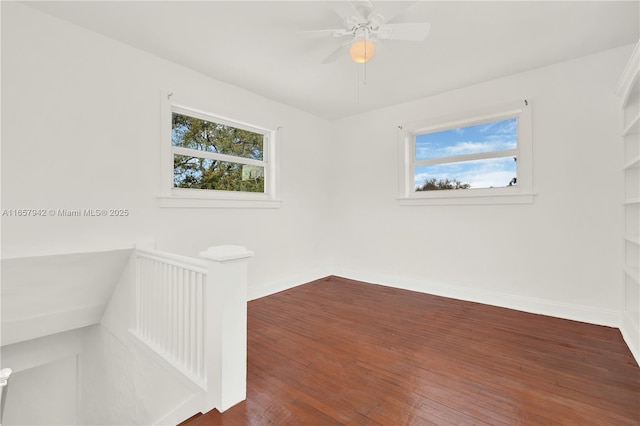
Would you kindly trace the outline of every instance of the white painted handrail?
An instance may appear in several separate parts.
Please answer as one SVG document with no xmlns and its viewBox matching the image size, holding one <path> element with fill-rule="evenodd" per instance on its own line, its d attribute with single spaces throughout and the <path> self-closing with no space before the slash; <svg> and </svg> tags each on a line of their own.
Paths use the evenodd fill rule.
<svg viewBox="0 0 640 426">
<path fill-rule="evenodd" d="M 200 253 L 200 259 L 167 253 L 150 248 L 138 248 L 135 255 L 136 269 L 136 325 L 132 333 L 154 352 L 200 387 L 204 392 L 200 411 L 208 411 L 214 408 L 223 411 L 246 398 L 246 336 L 247 261 L 254 254 L 242 246 L 217 246 Z"/>
<path fill-rule="evenodd" d="M 170 264 L 188 269 L 205 273 L 206 272 L 207 264 L 204 260 L 161 251 L 156 249 L 138 248 L 136 250 L 138 256 L 139 256 L 160 261 L 164 263 Z"/>
</svg>

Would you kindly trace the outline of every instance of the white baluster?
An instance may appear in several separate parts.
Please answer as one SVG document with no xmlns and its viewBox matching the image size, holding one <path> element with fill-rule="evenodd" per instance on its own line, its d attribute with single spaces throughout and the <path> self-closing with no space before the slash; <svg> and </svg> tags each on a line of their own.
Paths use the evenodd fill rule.
<svg viewBox="0 0 640 426">
<path fill-rule="evenodd" d="M 135 270 L 136 278 L 135 276 L 136 306 L 136 326 L 135 330 L 140 334 L 142 330 L 142 318 L 143 312 L 141 288 L 142 274 L 142 258 L 139 256 L 135 256 Z"/>
<path fill-rule="evenodd" d="M 170 296 L 170 265 L 165 263 L 163 270 L 163 302 L 162 307 L 163 329 L 163 336 L 164 348 L 166 352 L 170 353 L 171 349 L 170 344 L 170 318 L 169 314 L 170 302 L 171 301 Z"/>
<path fill-rule="evenodd" d="M 141 283 L 142 294 L 143 300 L 142 299 L 143 307 L 143 314 L 142 318 L 143 326 L 143 336 L 148 339 L 149 332 L 148 328 L 149 306 L 148 307 L 149 301 L 148 286 L 149 274 L 148 263 L 147 259 L 142 258 L 142 267 L 143 275 Z"/>
<path fill-rule="evenodd" d="M 189 284 L 190 290 L 190 337 L 189 341 L 190 347 L 189 371 L 193 372 L 197 369 L 195 368 L 196 356 L 196 344 L 195 346 L 196 338 L 196 275 L 195 271 L 191 271 L 190 276 L 190 280 Z"/>
<path fill-rule="evenodd" d="M 170 344 L 171 352 L 170 352 L 173 357 L 177 357 L 176 342 L 177 334 L 176 329 L 176 325 L 177 295 L 176 291 L 177 287 L 176 279 L 177 273 L 176 274 L 177 267 L 172 264 L 170 271 L 170 311 L 169 315 L 170 323 Z"/>
<path fill-rule="evenodd" d="M 165 346 L 164 337 L 164 316 L 165 318 L 164 311 L 164 263 L 158 261 L 158 280 L 157 285 L 158 293 L 158 300 L 157 304 L 158 310 L 158 327 L 157 332 L 158 346 L 163 350 Z"/>
<path fill-rule="evenodd" d="M 140 284 L 141 278 L 140 280 L 141 274 L 140 257 L 136 255 L 135 258 L 135 294 L 136 316 L 136 323 L 135 330 L 139 332 L 141 329 L 141 315 L 142 311 L 141 307 Z"/>
<path fill-rule="evenodd" d="M 158 276 L 159 262 L 153 260 L 152 277 L 152 281 L 150 282 L 152 298 L 151 299 L 151 308 L 153 313 L 151 323 L 151 335 L 152 341 L 156 346 L 158 343 L 158 323 L 159 317 L 158 298 Z"/>
<path fill-rule="evenodd" d="M 190 325 L 189 320 L 190 301 L 189 290 L 189 271 L 185 270 L 184 273 L 184 284 L 183 288 L 184 296 L 184 303 L 185 307 L 184 314 L 184 318 L 183 341 L 184 349 L 183 366 L 186 368 L 188 364 L 189 354 L 189 329 Z"/>
<path fill-rule="evenodd" d="M 196 282 L 197 287 L 196 292 L 196 300 L 197 298 L 196 308 L 196 374 L 198 378 L 203 378 L 204 371 L 202 363 L 203 361 L 203 321 L 204 321 L 202 309 L 203 303 L 203 275 L 198 272 Z"/>
<path fill-rule="evenodd" d="M 175 359 L 179 359 L 179 346 L 180 332 L 179 325 L 180 311 L 179 284 L 180 286 L 179 280 L 180 268 L 176 267 L 174 270 L 174 278 L 173 276 L 174 284 L 174 305 L 175 309 L 174 311 L 173 326 L 174 338 L 173 347 L 173 351 Z"/>
<path fill-rule="evenodd" d="M 184 353 L 183 364 L 184 368 L 188 370 L 189 365 L 190 353 L 189 337 L 190 333 L 190 290 L 189 284 L 190 282 L 190 271 L 186 270 L 184 272 L 185 277 L 185 281 L 183 289 L 184 293 L 184 302 L 185 306 L 184 317 L 184 337 L 183 341 L 184 347 Z"/>
<path fill-rule="evenodd" d="M 177 281 L 178 287 L 178 310 L 177 327 L 178 331 L 177 352 L 177 361 L 181 365 L 184 354 L 184 348 L 182 339 L 184 332 L 184 298 L 183 289 L 184 281 L 183 276 L 184 278 L 183 270 L 179 268 Z"/>
</svg>

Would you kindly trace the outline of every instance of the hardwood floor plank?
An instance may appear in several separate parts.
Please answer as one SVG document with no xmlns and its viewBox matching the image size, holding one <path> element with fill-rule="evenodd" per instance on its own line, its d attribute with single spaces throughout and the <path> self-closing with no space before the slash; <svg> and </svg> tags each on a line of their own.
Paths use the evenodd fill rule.
<svg viewBox="0 0 640 426">
<path fill-rule="evenodd" d="M 188 425 L 338 425 L 342 424 L 385 425 L 533 425 L 640 425 L 640 371 L 617 329 L 548 317 L 332 277 L 329 277 L 248 303 L 248 371 L 247 400 L 221 414 L 214 410 L 195 419 Z"/>
</svg>

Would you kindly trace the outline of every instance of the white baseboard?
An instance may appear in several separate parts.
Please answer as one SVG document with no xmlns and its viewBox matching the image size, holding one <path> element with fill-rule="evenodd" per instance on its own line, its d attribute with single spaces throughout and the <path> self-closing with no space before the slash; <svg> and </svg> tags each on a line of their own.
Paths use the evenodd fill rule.
<svg viewBox="0 0 640 426">
<path fill-rule="evenodd" d="M 309 272 L 296 275 L 282 279 L 269 282 L 255 286 L 250 286 L 248 289 L 248 299 L 249 301 L 264 297 L 304 284 L 332 275 L 330 268 L 320 268 Z"/>
<path fill-rule="evenodd" d="M 620 311 L 602 309 L 553 301 L 531 298 L 503 293 L 452 285 L 426 280 L 401 277 L 342 268 L 336 268 L 333 275 L 355 280 L 446 297 L 496 306 L 532 313 L 606 326 L 620 328 Z"/>
<path fill-rule="evenodd" d="M 625 312 L 622 314 L 622 318 L 620 330 L 623 337 L 626 343 L 635 359 L 637 364 L 640 365 L 640 328 L 634 322 L 629 314 Z"/>
</svg>

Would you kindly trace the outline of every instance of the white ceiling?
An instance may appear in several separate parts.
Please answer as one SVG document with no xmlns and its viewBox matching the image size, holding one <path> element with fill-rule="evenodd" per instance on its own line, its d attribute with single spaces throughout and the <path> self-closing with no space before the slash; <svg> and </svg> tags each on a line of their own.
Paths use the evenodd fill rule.
<svg viewBox="0 0 640 426">
<path fill-rule="evenodd" d="M 431 33 L 425 42 L 386 41 L 384 47 L 366 67 L 366 85 L 362 84 L 365 66 L 352 63 L 346 54 L 335 63 L 321 64 L 322 60 L 339 45 L 339 41 L 329 36 L 321 38 L 304 35 L 300 31 L 342 27 L 341 17 L 353 12 L 347 1 L 250 1 L 119 1 L 107 2 L 89 1 L 67 2 L 48 1 L 27 3 L 33 7 L 210 76 L 328 119 L 334 119 L 423 97 L 635 42 L 639 39 L 640 1 L 497 2 L 470 1 L 373 2 L 374 8 L 386 16 L 396 16 L 393 22 L 431 22 Z"/>
</svg>

